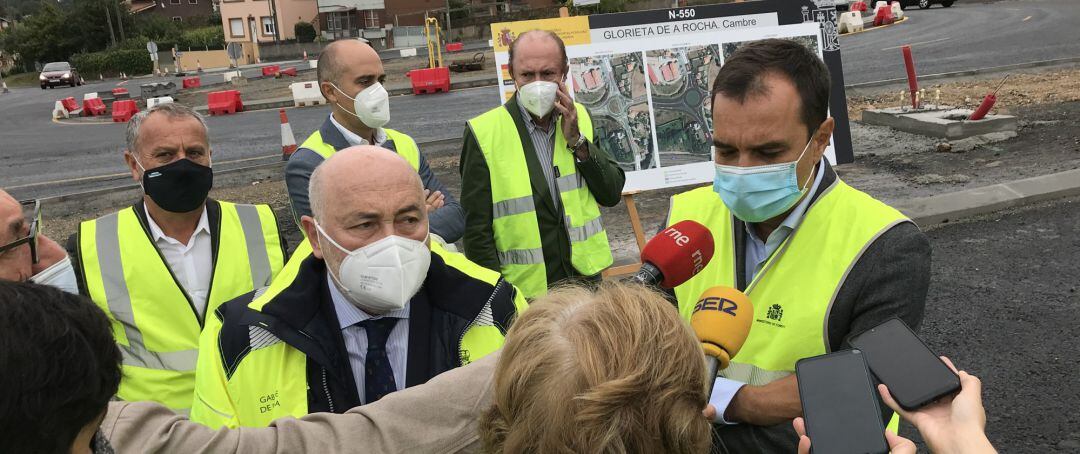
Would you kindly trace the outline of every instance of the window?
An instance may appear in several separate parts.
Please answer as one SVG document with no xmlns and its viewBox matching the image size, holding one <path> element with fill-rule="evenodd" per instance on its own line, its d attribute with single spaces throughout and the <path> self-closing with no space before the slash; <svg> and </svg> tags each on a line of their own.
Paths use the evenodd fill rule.
<svg viewBox="0 0 1080 454">
<path fill-rule="evenodd" d="M 364 28 L 372 29 L 375 28 L 380 28 L 379 19 L 378 15 L 376 10 L 364 10 L 362 13 L 362 17 Z"/>
<path fill-rule="evenodd" d="M 272 36 L 275 34 L 275 30 L 274 23 L 272 17 L 261 17 L 262 31 L 263 36 Z"/>
<path fill-rule="evenodd" d="M 229 18 L 230 30 L 230 37 L 245 37 L 243 18 Z"/>
<path fill-rule="evenodd" d="M 170 0 L 170 4 L 175 5 L 179 5 L 181 4 L 181 0 Z"/>
<path fill-rule="evenodd" d="M 182 22 L 182 17 L 180 16 L 172 16 L 171 19 L 172 21 L 177 22 Z"/>
<path fill-rule="evenodd" d="M 195 5 L 199 4 L 198 3 L 198 0 L 188 0 L 188 4 Z"/>
</svg>

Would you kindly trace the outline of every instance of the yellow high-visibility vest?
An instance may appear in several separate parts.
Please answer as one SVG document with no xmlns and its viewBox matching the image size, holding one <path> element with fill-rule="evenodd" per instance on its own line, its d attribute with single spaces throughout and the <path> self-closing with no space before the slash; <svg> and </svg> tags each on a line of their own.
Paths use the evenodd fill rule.
<svg viewBox="0 0 1080 454">
<path fill-rule="evenodd" d="M 178 412 L 187 412 L 191 406 L 198 349 L 198 341 L 203 325 L 188 296 L 177 282 L 134 209 L 129 208 L 80 224 L 78 240 L 81 264 L 88 295 L 111 319 L 114 335 L 123 355 L 123 376 L 117 396 L 126 401 L 156 401 Z M 218 202 L 221 210 L 220 233 L 216 241 L 215 262 L 205 314 L 211 314 L 224 302 L 270 284 L 285 263 L 275 216 L 268 205 L 248 205 Z"/>
<path fill-rule="evenodd" d="M 319 384 L 309 384 L 307 378 L 307 356 L 301 351 L 269 334 L 263 336 L 270 344 L 250 349 L 234 370 L 225 371 L 220 357 L 219 338 L 221 323 L 207 325 L 202 341 L 204 359 L 199 362 L 199 375 L 198 399 L 191 413 L 191 420 L 213 428 L 226 427 L 265 427 L 273 420 L 287 416 L 300 417 L 308 414 L 308 389 Z M 504 334 L 489 316 L 478 318 L 463 334 L 457 346 L 461 365 L 465 365 L 499 349 L 504 344 Z M 263 293 L 257 293 L 248 305 L 250 309 L 261 312 L 264 306 L 292 285 L 296 279 L 302 262 L 310 256 L 312 250 L 308 241 L 304 241 L 296 250 L 276 280 Z M 471 262 L 461 254 L 447 251 L 436 242 L 431 242 L 431 250 L 443 259 L 447 266 L 458 270 L 472 278 L 494 285 L 500 280 L 499 274 Z M 528 308 L 524 297 L 519 292 L 513 301 L 518 314 Z M 487 311 L 491 310 L 489 300 Z"/>
<path fill-rule="evenodd" d="M 410 165 L 414 170 L 419 171 L 419 152 L 418 147 L 415 142 L 410 136 L 388 128 L 382 129 L 386 134 L 388 139 L 393 141 L 396 153 L 403 157 Z M 301 144 L 300 148 L 305 148 L 310 149 L 326 159 L 328 159 L 338 151 L 331 145 L 325 142 L 322 137 L 321 132 L 317 130 L 313 133 Z"/>
<path fill-rule="evenodd" d="M 468 121 L 489 169 L 492 203 L 494 240 L 503 276 L 531 299 L 545 294 L 549 285 L 529 171 L 523 146 L 515 122 L 504 105 Z M 590 276 L 597 274 L 611 265 L 613 258 L 599 208 L 582 175 L 577 172 L 574 156 L 561 133 L 561 116 L 556 124 L 553 164 L 562 173 L 555 179 L 565 217 L 564 223 L 570 240 L 572 265 L 581 275 Z M 589 140 L 593 140 L 593 130 L 590 116 L 583 105 L 575 103 L 580 134 Z"/>
<path fill-rule="evenodd" d="M 826 327 L 832 303 L 852 268 L 868 247 L 882 234 L 898 224 L 911 221 L 898 211 L 837 179 L 809 207 L 803 220 L 765 263 L 745 290 L 754 307 L 754 320 L 746 342 L 721 376 L 753 385 L 763 385 L 792 374 L 797 360 L 826 353 L 830 347 Z M 737 284 L 733 216 L 711 187 L 704 187 L 672 196 L 668 225 L 684 220 L 695 220 L 709 228 L 714 238 L 715 250 L 712 259 L 700 273 L 675 289 L 681 315 L 688 320 L 699 297 L 708 288 L 719 285 L 736 288 Z"/>
</svg>

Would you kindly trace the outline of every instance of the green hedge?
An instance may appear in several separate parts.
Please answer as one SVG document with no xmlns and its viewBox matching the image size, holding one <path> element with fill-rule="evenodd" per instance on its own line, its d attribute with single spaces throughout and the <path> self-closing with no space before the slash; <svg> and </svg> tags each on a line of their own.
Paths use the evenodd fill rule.
<svg viewBox="0 0 1080 454">
<path fill-rule="evenodd" d="M 100 74 L 107 76 L 115 76 L 122 72 L 130 76 L 152 73 L 153 65 L 146 50 L 115 49 L 101 52 L 75 54 L 71 58 L 71 62 L 85 79 L 89 79 Z"/>
</svg>

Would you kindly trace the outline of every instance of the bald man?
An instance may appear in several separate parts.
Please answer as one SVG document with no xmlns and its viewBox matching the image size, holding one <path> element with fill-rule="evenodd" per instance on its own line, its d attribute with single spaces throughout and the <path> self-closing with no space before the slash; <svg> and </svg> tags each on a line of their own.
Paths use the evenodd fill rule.
<svg viewBox="0 0 1080 454">
<path fill-rule="evenodd" d="M 42 233 L 37 203 L 33 201 L 19 202 L 5 191 L 0 190 L 0 280 L 20 282 L 30 281 L 59 288 L 70 293 L 78 293 L 76 275 L 71 262 L 63 248 Z"/>
<path fill-rule="evenodd" d="M 354 406 L 374 402 L 390 392 L 420 384 L 443 372 L 469 363 L 501 347 L 505 332 L 518 312 L 525 309 L 525 298 L 496 272 L 477 266 L 462 255 L 450 252 L 429 239 L 429 221 L 421 179 L 403 158 L 389 150 L 371 145 L 343 149 L 313 171 L 310 185 L 312 214 L 300 218 L 307 238 L 269 288 L 247 294 L 223 305 L 216 314 L 221 323 L 206 328 L 201 339 L 195 398 L 192 419 L 212 427 L 265 426 L 276 418 L 319 412 L 341 413 Z"/>
<path fill-rule="evenodd" d="M 289 159 L 285 170 L 287 186 L 295 222 L 300 226 L 302 216 L 311 215 L 309 181 L 314 169 L 339 150 L 352 146 L 375 145 L 394 151 L 403 157 L 420 177 L 427 192 L 426 204 L 431 208 L 430 231 L 449 244 L 458 241 L 464 232 L 464 212 L 457 200 L 433 173 L 412 137 L 384 126 L 390 119 L 388 94 L 382 84 L 385 74 L 380 58 L 371 46 L 358 40 L 348 39 L 333 42 L 324 49 L 318 60 L 318 79 L 323 96 L 328 100 L 332 111 L 320 128 L 309 136 Z"/>
<path fill-rule="evenodd" d="M 625 179 L 624 172 L 606 152 L 595 145 L 592 122 L 587 110 L 571 98 L 565 86 L 568 65 L 564 42 L 550 31 L 532 30 L 519 35 L 509 48 L 509 71 L 516 88 L 515 95 L 504 104 L 468 121 L 461 154 L 462 202 L 466 212 L 465 252 L 470 259 L 483 266 L 499 271 L 529 298 L 539 297 L 558 282 L 580 280 L 598 282 L 602 271 L 612 264 L 613 258 L 598 206 L 614 206 L 619 202 Z"/>
</svg>

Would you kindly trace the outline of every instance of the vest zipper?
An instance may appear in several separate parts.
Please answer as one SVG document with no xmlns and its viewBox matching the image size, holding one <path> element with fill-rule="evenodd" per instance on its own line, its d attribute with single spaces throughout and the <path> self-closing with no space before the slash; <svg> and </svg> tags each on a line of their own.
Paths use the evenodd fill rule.
<svg viewBox="0 0 1080 454">
<path fill-rule="evenodd" d="M 326 369 L 323 367 L 321 367 L 321 374 L 323 389 L 328 402 L 329 410 L 332 413 L 336 413 L 332 398 L 329 390 L 328 385 L 326 373 Z"/>
<path fill-rule="evenodd" d="M 478 312 L 462 332 L 459 337 L 458 346 L 459 365 L 466 365 L 462 354 L 462 345 L 466 334 L 476 322 L 479 318 L 483 311 L 483 306 L 480 312 Z M 485 307 L 490 307 L 500 287 L 505 281 L 500 277 L 495 286 L 491 294 L 485 304 Z"/>
</svg>

